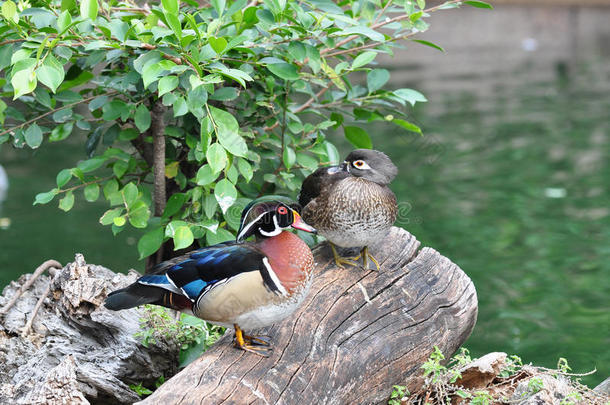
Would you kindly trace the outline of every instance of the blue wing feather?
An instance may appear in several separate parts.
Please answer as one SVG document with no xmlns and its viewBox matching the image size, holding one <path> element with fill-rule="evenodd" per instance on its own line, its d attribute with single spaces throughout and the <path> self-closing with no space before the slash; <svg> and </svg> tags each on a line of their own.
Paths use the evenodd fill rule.
<svg viewBox="0 0 610 405">
<path fill-rule="evenodd" d="M 153 285 L 179 292 L 194 302 L 202 294 L 206 293 L 215 284 L 244 272 L 255 271 L 267 271 L 262 261 L 265 256 L 253 243 L 244 243 L 227 242 L 197 250 L 187 255 L 181 256 L 159 264 L 154 270 L 156 274 L 144 276 L 139 280 L 142 284 Z"/>
</svg>

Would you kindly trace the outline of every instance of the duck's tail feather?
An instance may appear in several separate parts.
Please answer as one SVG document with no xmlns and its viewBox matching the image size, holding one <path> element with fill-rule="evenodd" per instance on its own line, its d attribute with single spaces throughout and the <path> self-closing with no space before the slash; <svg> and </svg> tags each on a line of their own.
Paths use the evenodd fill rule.
<svg viewBox="0 0 610 405">
<path fill-rule="evenodd" d="M 159 287 L 141 284 L 137 282 L 125 288 L 111 292 L 105 300 L 104 305 L 108 309 L 116 311 L 135 307 L 146 304 L 154 304 L 178 310 L 192 308 L 192 303 L 187 297 Z"/>
</svg>

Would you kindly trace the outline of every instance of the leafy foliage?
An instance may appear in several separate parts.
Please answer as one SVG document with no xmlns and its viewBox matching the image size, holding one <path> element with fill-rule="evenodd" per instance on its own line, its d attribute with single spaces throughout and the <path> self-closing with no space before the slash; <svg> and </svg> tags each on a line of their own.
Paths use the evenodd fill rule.
<svg viewBox="0 0 610 405">
<path fill-rule="evenodd" d="M 140 331 L 136 333 L 136 337 L 140 338 L 143 345 L 146 347 L 162 342 L 171 346 L 175 346 L 179 351 L 179 366 L 183 367 L 193 361 L 219 339 L 224 333 L 225 329 L 221 327 L 209 324 L 201 319 L 185 314 L 180 314 L 180 319 L 174 319 L 171 314 L 174 312 L 162 307 L 147 304 L 144 308 L 147 316 L 140 318 Z"/>
<path fill-rule="evenodd" d="M 466 403 L 474 405 L 488 405 L 498 403 L 515 403 L 515 395 L 520 386 L 525 383 L 526 389 L 518 395 L 521 399 L 530 399 L 534 395 L 544 389 L 549 389 L 544 383 L 542 376 L 550 377 L 564 381 L 569 392 L 565 397 L 561 397 L 561 405 L 572 405 L 584 400 L 589 404 L 607 404 L 607 396 L 602 395 L 581 384 L 578 378 L 592 373 L 580 374 L 574 374 L 568 373 L 571 369 L 566 359 L 560 358 L 556 369 L 551 369 L 523 364 L 521 358 L 515 355 L 509 356 L 501 365 L 491 382 L 484 377 L 477 383 L 473 377 L 471 369 L 465 385 L 461 384 L 462 373 L 475 359 L 471 358 L 468 350 L 463 348 L 443 365 L 445 357 L 439 348 L 435 346 L 427 361 L 422 366 L 425 379 L 424 384 L 413 393 L 409 393 L 404 386 L 394 386 L 388 402 L 391 405 L 407 404 L 422 405 L 434 403 L 439 404 Z M 482 376 L 488 372 L 478 371 Z"/>
<path fill-rule="evenodd" d="M 391 54 L 398 40 L 409 40 L 429 27 L 427 19 L 434 11 L 456 7 L 463 3 L 484 8 L 485 2 L 452 0 L 427 9 L 425 0 L 348 0 L 336 3 L 324 0 L 213 1 L 202 6 L 193 0 L 166 0 L 141 7 L 130 1 L 79 0 L 21 1 L 5 0 L 1 7 L 0 34 L 0 123 L 0 142 L 35 149 L 48 142 L 57 142 L 85 134 L 85 159 L 59 173 L 55 189 L 38 194 L 33 204 L 45 204 L 57 198 L 61 210 L 70 211 L 82 196 L 87 202 L 104 198 L 111 206 L 99 219 L 116 234 L 128 226 L 146 230 L 137 245 L 141 258 L 155 252 L 165 240 L 172 239 L 176 249 L 187 247 L 196 239 L 210 244 L 234 237 L 241 207 L 253 196 L 270 191 L 295 193 L 302 178 L 321 164 L 338 163 L 337 150 L 328 137 L 329 131 L 342 126 L 346 137 L 355 147 L 372 147 L 374 139 L 359 124 L 372 121 L 388 121 L 409 132 L 422 133 L 408 118 L 408 107 L 427 100 L 414 89 L 385 90 L 391 73 L 374 65 L 378 54 Z M 162 212 L 154 212 L 150 186 L 155 162 L 152 156 L 154 135 L 166 137 L 163 172 L 170 197 Z M 357 84 L 362 73 L 367 85 Z M 423 45 L 438 46 L 418 39 Z"/>
</svg>

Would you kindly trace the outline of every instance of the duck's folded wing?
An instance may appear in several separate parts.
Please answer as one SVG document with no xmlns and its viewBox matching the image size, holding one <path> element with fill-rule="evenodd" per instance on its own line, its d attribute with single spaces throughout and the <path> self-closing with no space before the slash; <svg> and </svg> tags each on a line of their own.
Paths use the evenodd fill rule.
<svg viewBox="0 0 610 405">
<path fill-rule="evenodd" d="M 152 274 L 144 275 L 131 285 L 123 289 L 110 293 L 105 302 L 106 307 L 113 310 L 125 309 L 145 304 L 155 304 L 177 309 L 190 308 L 202 294 L 204 294 L 217 284 L 228 280 L 242 273 L 255 271 L 260 272 L 265 285 L 269 290 L 279 292 L 281 288 L 265 254 L 252 243 L 242 243 L 228 242 L 204 248 L 159 264 L 153 270 Z"/>
<path fill-rule="evenodd" d="M 303 207 L 319 196 L 326 188 L 331 187 L 338 181 L 350 176 L 351 175 L 340 166 L 332 166 L 328 167 L 323 167 L 318 169 L 307 177 L 303 182 L 300 193 L 298 197 L 299 204 Z"/>
<path fill-rule="evenodd" d="M 279 287 L 274 280 L 275 275 L 265 254 L 252 243 L 226 243 L 197 250 L 192 252 L 179 261 L 174 261 L 170 267 L 166 267 L 165 274 L 169 282 L 193 302 L 200 296 L 212 288 L 218 283 L 224 282 L 242 273 L 255 271 L 260 272 L 266 287 L 273 291 L 279 291 Z"/>
</svg>

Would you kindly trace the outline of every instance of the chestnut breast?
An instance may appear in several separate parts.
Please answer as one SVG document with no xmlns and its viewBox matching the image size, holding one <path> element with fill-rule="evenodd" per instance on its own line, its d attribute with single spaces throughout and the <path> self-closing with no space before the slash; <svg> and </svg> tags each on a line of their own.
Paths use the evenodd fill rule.
<svg viewBox="0 0 610 405">
<path fill-rule="evenodd" d="M 268 256 L 271 267 L 288 293 L 292 294 L 307 285 L 314 267 L 314 259 L 311 251 L 307 244 L 294 234 L 288 231 L 285 231 L 274 237 L 266 239 L 260 243 L 259 248 Z"/>
</svg>

